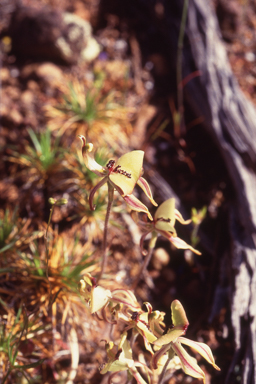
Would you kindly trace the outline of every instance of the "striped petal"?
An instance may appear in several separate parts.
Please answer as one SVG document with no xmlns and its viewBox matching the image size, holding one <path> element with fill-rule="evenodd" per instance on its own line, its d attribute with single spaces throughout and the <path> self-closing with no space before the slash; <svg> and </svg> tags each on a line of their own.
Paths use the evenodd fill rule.
<svg viewBox="0 0 256 384">
<path fill-rule="evenodd" d="M 154 353 L 154 355 L 152 359 L 152 364 L 154 369 L 157 369 L 158 365 L 158 362 L 163 355 L 170 349 L 171 345 L 171 343 L 167 344 L 161 347 L 158 351 Z"/>
<path fill-rule="evenodd" d="M 140 177 L 137 182 L 137 183 L 142 189 L 149 199 L 152 204 L 156 206 L 158 206 L 158 204 L 154 201 L 151 190 L 150 189 L 149 185 L 146 180 L 142 177 Z"/>
<path fill-rule="evenodd" d="M 210 348 L 207 344 L 193 341 L 183 337 L 180 337 L 179 340 L 180 343 L 187 345 L 197 352 L 211 364 L 212 364 L 215 369 L 220 370 L 220 369 L 215 363 L 214 358 L 212 354 L 212 352 Z"/>
<path fill-rule="evenodd" d="M 172 344 L 172 348 L 176 354 L 177 354 L 180 359 L 182 367 L 185 373 L 193 377 L 203 379 L 204 384 L 205 384 L 205 375 L 204 373 L 197 363 L 196 359 L 189 355 L 185 349 L 183 348 L 179 342 L 177 342 Z"/>
<path fill-rule="evenodd" d="M 162 235 L 169 239 L 169 240 L 176 248 L 181 249 L 190 249 L 190 250 L 198 255 L 201 255 L 201 252 L 198 251 L 188 244 L 183 240 L 178 237 L 175 237 L 171 235 L 167 232 L 161 231 L 158 232 L 162 234 Z"/>
<path fill-rule="evenodd" d="M 139 212 L 143 212 L 147 214 L 147 215 L 150 220 L 154 220 L 153 219 L 149 211 L 148 212 L 148 208 L 133 195 L 125 195 L 127 196 L 122 196 L 125 201 L 132 210 Z"/>
</svg>

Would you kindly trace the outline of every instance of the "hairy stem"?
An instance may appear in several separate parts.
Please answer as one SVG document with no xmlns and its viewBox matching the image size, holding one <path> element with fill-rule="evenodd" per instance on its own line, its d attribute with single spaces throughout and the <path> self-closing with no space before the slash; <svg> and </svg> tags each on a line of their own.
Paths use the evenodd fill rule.
<svg viewBox="0 0 256 384">
<path fill-rule="evenodd" d="M 107 262 L 107 241 L 108 225 L 110 213 L 113 201 L 114 192 L 114 188 L 109 182 L 108 184 L 108 201 L 107 210 L 105 218 L 104 228 L 103 241 L 103 256 L 101 270 L 97 280 L 97 284 L 99 284 L 99 282 L 103 275 L 105 271 Z"/>
</svg>

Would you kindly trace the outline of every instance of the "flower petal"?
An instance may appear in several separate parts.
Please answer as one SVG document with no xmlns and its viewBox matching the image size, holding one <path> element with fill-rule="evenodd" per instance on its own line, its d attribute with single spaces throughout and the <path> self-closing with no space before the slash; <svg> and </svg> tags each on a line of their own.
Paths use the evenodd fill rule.
<svg viewBox="0 0 256 384">
<path fill-rule="evenodd" d="M 196 359 L 189 355 L 185 349 L 183 348 L 179 342 L 177 342 L 172 344 L 172 348 L 176 354 L 177 354 L 181 361 L 182 367 L 185 373 L 193 377 L 203 379 L 203 380 L 205 384 L 205 375 L 204 373 L 197 363 Z"/>
<path fill-rule="evenodd" d="M 137 370 L 135 366 L 135 364 L 133 366 L 129 367 L 129 371 L 131 374 L 131 376 L 133 376 L 138 384 L 147 384 L 146 381 L 145 381 Z M 137 366 L 138 364 L 138 363 L 136 364 Z"/>
<path fill-rule="evenodd" d="M 170 198 L 161 204 L 156 211 L 154 216 L 155 220 L 156 221 L 160 219 L 164 219 L 161 221 L 164 221 L 169 222 L 172 227 L 174 226 L 175 222 L 175 200 L 174 198 Z"/>
<path fill-rule="evenodd" d="M 131 209 L 140 212 L 145 212 L 150 220 L 154 220 L 153 219 L 147 207 L 142 203 L 133 195 L 126 195 L 128 196 L 123 196 L 123 198 L 128 205 Z"/>
<path fill-rule="evenodd" d="M 139 310 L 140 309 L 140 305 L 139 305 L 135 296 L 132 291 L 124 289 L 114 289 L 112 292 L 112 298 L 114 302 L 124 304 L 131 308 L 135 310 Z"/>
<path fill-rule="evenodd" d="M 158 229 L 159 234 L 160 234 L 168 239 L 176 248 L 181 249 L 189 249 L 195 253 L 199 255 L 201 255 L 201 252 L 198 251 L 188 244 L 183 240 L 178 237 L 173 236 L 173 235 L 166 231 Z"/>
<path fill-rule="evenodd" d="M 191 223 L 192 220 L 191 219 L 187 220 L 184 220 L 184 219 L 181 214 L 176 208 L 175 210 L 175 219 L 179 221 L 182 224 L 186 225 L 190 223 Z"/>
<path fill-rule="evenodd" d="M 98 287 L 93 287 L 91 293 L 92 293 L 91 297 L 91 301 L 90 305 L 91 313 L 92 314 L 101 309 L 104 307 L 111 297 L 111 291 L 109 290 L 107 290 L 100 286 L 96 286 Z"/>
<path fill-rule="evenodd" d="M 174 300 L 171 304 L 172 321 L 174 326 L 174 327 L 179 326 L 183 327 L 184 332 L 186 331 L 189 324 L 185 311 L 182 305 L 179 300 Z"/>
<path fill-rule="evenodd" d="M 181 239 L 177 237 L 171 236 L 171 234 L 168 238 L 170 241 L 176 248 L 181 249 L 189 249 L 193 252 L 199 255 L 201 255 L 201 252 L 200 252 L 192 247 L 193 246 L 188 245 L 186 242 Z M 163 236 L 167 237 L 165 233 L 165 235 Z"/>
<path fill-rule="evenodd" d="M 168 344 L 167 344 L 161 347 L 158 351 L 154 353 L 154 355 L 152 359 L 152 364 L 154 369 L 157 369 L 158 367 L 158 362 L 161 357 L 169 350 L 172 344 L 170 343 Z"/>
<path fill-rule="evenodd" d="M 186 338 L 182 337 L 180 337 L 179 340 L 180 343 L 187 345 L 197 352 L 211 364 L 212 364 L 215 369 L 220 370 L 220 369 L 215 363 L 214 358 L 212 354 L 212 352 L 210 348 L 207 344 L 190 340 Z"/>
<path fill-rule="evenodd" d="M 179 337 L 185 333 L 189 324 L 185 311 L 182 305 L 178 300 L 174 300 L 171 305 L 172 321 L 174 326 L 173 327 L 168 333 L 162 336 L 154 342 L 155 345 L 160 346 L 167 344 L 171 342 L 175 342 L 177 339 Z"/>
<path fill-rule="evenodd" d="M 106 183 L 108 179 L 108 176 L 105 177 L 90 191 L 89 200 L 90 209 L 93 210 L 95 210 L 96 206 L 94 205 L 93 204 L 93 199 L 96 192 L 96 191 Z"/>
<path fill-rule="evenodd" d="M 82 153 L 85 164 L 88 169 L 93 172 L 99 176 L 103 176 L 107 174 L 106 169 L 96 162 L 94 158 L 90 155 L 88 154 L 92 151 L 93 147 L 93 144 L 91 143 L 86 143 L 86 140 L 84 136 L 82 135 L 78 135 L 82 142 Z"/>
<path fill-rule="evenodd" d="M 130 195 L 133 191 L 136 184 L 141 174 L 143 161 L 144 153 L 143 151 L 135 150 L 137 151 L 132 151 L 125 154 L 118 159 L 115 165 L 115 169 L 119 166 L 119 171 L 112 171 L 109 176 L 110 181 L 122 191 L 121 195 L 123 196 Z"/>
<path fill-rule="evenodd" d="M 163 335 L 155 341 L 153 343 L 154 345 L 158 346 L 162 347 L 161 346 L 169 344 L 177 340 L 177 338 L 184 334 L 185 332 L 184 328 L 180 326 L 181 327 L 176 327 L 171 329 L 167 334 Z"/>
<path fill-rule="evenodd" d="M 176 231 L 175 229 L 170 222 L 164 221 L 163 221 L 160 219 L 158 219 L 155 224 L 155 229 L 159 231 L 165 231 L 169 233 L 168 235 L 170 235 L 170 232 L 172 235 L 176 235 Z"/>
<path fill-rule="evenodd" d="M 142 177 L 140 177 L 137 182 L 137 183 L 142 189 L 149 199 L 153 205 L 158 206 L 158 204 L 154 201 L 151 190 L 150 189 L 149 185 L 146 180 Z"/>
</svg>

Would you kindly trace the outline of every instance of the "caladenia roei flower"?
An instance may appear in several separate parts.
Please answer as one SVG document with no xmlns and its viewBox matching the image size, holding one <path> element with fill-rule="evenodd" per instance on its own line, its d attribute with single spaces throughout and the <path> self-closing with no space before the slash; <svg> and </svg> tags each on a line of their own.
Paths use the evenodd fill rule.
<svg viewBox="0 0 256 384">
<path fill-rule="evenodd" d="M 143 255 L 145 252 L 143 249 L 143 243 L 147 235 L 151 232 L 152 236 L 149 245 L 150 248 L 154 248 L 158 235 L 161 235 L 167 238 L 176 248 L 181 249 L 189 249 L 196 254 L 201 255 L 201 253 L 188 244 L 183 240 L 178 237 L 174 227 L 176 219 L 182 224 L 189 224 L 192 220 L 184 220 L 182 216 L 179 211 L 175 207 L 175 198 L 170 198 L 161 204 L 157 209 L 155 213 L 153 221 L 151 223 L 147 223 L 140 221 L 135 220 L 145 232 L 142 236 L 140 241 L 140 245 Z"/>
<path fill-rule="evenodd" d="M 173 327 L 170 330 L 155 341 L 153 343 L 158 349 L 153 358 L 153 365 L 154 369 L 157 369 L 158 361 L 164 354 L 168 353 L 169 357 L 177 355 L 180 360 L 182 368 L 185 373 L 193 377 L 203 379 L 205 384 L 205 375 L 204 373 L 197 363 L 197 360 L 193 357 L 183 348 L 182 344 L 188 346 L 198 353 L 210 363 L 215 369 L 220 370 L 220 369 L 215 363 L 211 350 L 207 344 L 190 340 L 181 336 L 186 333 L 189 323 L 187 319 L 185 311 L 181 303 L 177 300 L 174 300 L 171 305 Z"/>
<path fill-rule="evenodd" d="M 94 195 L 98 189 L 106 183 L 120 194 L 130 208 L 135 211 L 140 212 L 145 212 L 151 221 L 153 219 L 146 206 L 132 194 L 136 184 L 140 186 L 147 196 L 153 205 L 157 206 L 157 204 L 154 200 L 149 186 L 146 180 L 141 175 L 143 172 L 143 162 L 144 152 L 139 150 L 129 152 L 120 157 L 117 161 L 113 160 L 109 160 L 105 167 L 104 167 L 97 163 L 91 153 L 93 148 L 92 143 L 86 143 L 85 137 L 81 135 L 78 135 L 82 142 L 82 152 L 85 164 L 89 170 L 102 177 L 101 181 L 90 191 L 89 202 L 91 210 L 95 209 L 93 202 Z"/>
<path fill-rule="evenodd" d="M 205 374 L 198 364 L 196 359 L 187 352 L 182 345 L 188 346 L 198 353 L 210 363 L 215 369 L 219 370 L 219 368 L 215 363 L 211 350 L 207 344 L 190 340 L 184 337 L 189 324 L 183 307 L 178 300 L 173 301 L 171 305 L 172 319 L 172 328 L 167 328 L 164 322 L 165 312 L 154 311 L 150 303 L 145 302 L 146 311 L 141 308 L 132 290 L 120 289 L 109 290 L 97 285 L 94 277 L 87 273 L 80 282 L 79 287 L 80 294 L 84 297 L 89 306 L 91 314 L 96 314 L 99 320 L 104 320 L 112 326 L 117 326 L 118 332 L 123 328 L 119 344 L 115 345 L 113 341 L 105 342 L 105 346 L 107 354 L 107 362 L 101 367 L 100 372 L 103 374 L 110 372 L 109 383 L 114 374 L 121 371 L 127 371 L 129 381 L 133 376 L 138 383 L 143 384 L 153 384 L 157 383 L 162 384 L 165 380 L 166 372 L 182 368 L 185 373 L 193 377 L 201 379 L 205 382 Z M 140 361 L 135 361 L 133 355 L 133 350 L 135 346 L 135 342 L 138 336 L 142 337 L 143 343 L 148 353 L 144 354 L 144 358 L 140 359 L 138 352 L 138 346 L 136 343 L 136 358 Z M 102 318 L 98 316 L 99 310 Z M 142 372 L 142 377 L 137 368 Z"/>
<path fill-rule="evenodd" d="M 145 222 L 141 220 L 138 220 L 138 216 L 136 212 L 132 212 L 132 216 L 135 222 L 140 226 L 144 233 L 141 237 L 140 242 L 140 246 L 142 254 L 146 256 L 139 273 L 136 279 L 133 284 L 133 289 L 135 289 L 138 283 L 143 276 L 152 256 L 153 250 L 155 246 L 158 235 L 161 235 L 167 238 L 176 248 L 181 249 L 188 249 L 201 256 L 201 253 L 188 244 L 183 240 L 178 237 L 174 227 L 176 219 L 182 224 L 189 224 L 192 220 L 184 220 L 181 214 L 175 207 L 175 198 L 170 198 L 161 204 L 157 209 L 155 213 L 154 218 L 152 222 Z M 151 238 L 149 244 L 149 248 L 148 252 L 143 249 L 143 244 L 145 239 L 151 232 Z"/>
<path fill-rule="evenodd" d="M 127 371 L 130 377 L 134 377 L 139 384 L 147 384 L 138 371 L 136 367 L 140 367 L 143 365 L 139 362 L 134 362 L 133 357 L 132 349 L 128 340 L 127 339 L 127 334 L 125 331 L 122 335 L 119 345 L 117 346 L 112 342 L 106 343 L 105 349 L 107 353 L 108 361 L 103 367 L 100 371 L 102 375 L 103 374 L 110 372 L 116 373 L 122 371 Z"/>
<path fill-rule="evenodd" d="M 80 281 L 79 284 L 79 291 L 81 295 L 85 300 L 89 306 L 90 310 L 91 315 L 92 314 L 100 310 L 105 307 L 108 303 L 112 296 L 111 291 L 100 286 L 96 285 L 96 279 L 93 277 L 88 273 L 86 273 Z"/>
</svg>

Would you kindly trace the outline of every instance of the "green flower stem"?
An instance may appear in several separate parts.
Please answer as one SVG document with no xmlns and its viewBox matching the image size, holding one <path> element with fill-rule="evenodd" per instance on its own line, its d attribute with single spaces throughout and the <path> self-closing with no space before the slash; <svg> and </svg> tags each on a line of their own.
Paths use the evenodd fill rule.
<svg viewBox="0 0 256 384">
<path fill-rule="evenodd" d="M 103 243 L 103 256 L 101 270 L 97 280 L 97 284 L 99 284 L 99 282 L 103 275 L 105 271 L 107 262 L 107 241 L 108 225 L 110 213 L 113 201 L 114 193 L 114 188 L 109 182 L 108 185 L 108 202 L 107 209 L 104 226 Z"/>
</svg>

